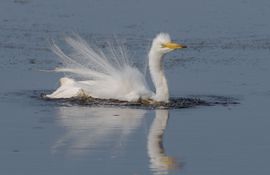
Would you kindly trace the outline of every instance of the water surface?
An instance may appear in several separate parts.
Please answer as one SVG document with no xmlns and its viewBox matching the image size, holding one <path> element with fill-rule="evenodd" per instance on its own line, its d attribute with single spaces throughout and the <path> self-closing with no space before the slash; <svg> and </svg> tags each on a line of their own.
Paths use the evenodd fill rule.
<svg viewBox="0 0 270 175">
<path fill-rule="evenodd" d="M 270 69 L 270 23 L 268 22 L 270 2 L 265 0 L 257 1 L 245 0 L 207 1 L 199 2 L 194 0 L 184 1 L 173 0 L 169 2 L 160 0 L 142 1 L 123 1 L 49 0 L 2 0 L 0 4 L 0 118 L 0 174 L 16 175 L 25 174 L 31 175 L 88 174 L 128 174 L 132 175 L 157 174 L 198 174 L 203 175 L 226 174 L 269 174 L 270 151 L 269 124 L 270 85 L 269 81 Z M 192 96 L 196 97 L 215 96 L 233 97 L 240 103 L 235 105 L 200 106 L 183 109 L 162 110 L 107 106 L 103 107 L 87 106 L 42 100 L 36 92 L 44 92 L 54 90 L 58 85 L 58 80 L 63 74 L 40 71 L 52 69 L 61 64 L 57 57 L 49 49 L 50 38 L 56 40 L 63 49 L 67 49 L 62 37 L 77 32 L 88 41 L 93 41 L 100 45 L 116 37 L 124 41 L 130 50 L 134 63 L 143 69 L 147 51 L 154 36 L 161 31 L 169 32 L 175 41 L 188 45 L 188 49 L 175 52 L 166 56 L 165 67 L 171 93 L 171 97 L 183 97 Z"/>
</svg>

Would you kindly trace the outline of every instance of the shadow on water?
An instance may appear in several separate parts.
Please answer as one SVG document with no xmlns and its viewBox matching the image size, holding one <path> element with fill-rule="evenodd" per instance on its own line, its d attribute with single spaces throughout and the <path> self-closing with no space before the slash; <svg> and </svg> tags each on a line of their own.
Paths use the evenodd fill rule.
<svg viewBox="0 0 270 175">
<path fill-rule="evenodd" d="M 81 97 L 65 99 L 51 99 L 44 97 L 45 94 L 49 94 L 49 91 L 36 90 L 34 91 L 30 91 L 12 92 L 4 93 L 0 94 L 1 99 L 19 98 L 21 97 L 25 99 L 24 97 L 32 97 L 30 98 L 35 99 L 40 103 L 49 105 L 66 106 L 71 106 L 76 105 L 80 106 L 103 107 L 124 107 L 142 109 L 150 110 L 153 109 L 177 109 L 194 107 L 199 106 L 211 106 L 220 105 L 224 106 L 231 105 L 235 105 L 240 103 L 238 98 L 228 96 L 208 95 L 190 95 L 186 97 L 172 97 L 168 103 L 162 102 L 157 102 L 153 103 L 141 100 L 136 102 L 121 101 L 113 99 L 102 99 L 85 97 Z"/>
<path fill-rule="evenodd" d="M 176 97 L 170 98 L 170 100 L 168 103 L 164 102 L 151 102 L 143 100 L 140 100 L 136 102 L 131 102 L 123 101 L 112 99 L 102 99 L 87 97 L 80 97 L 65 99 L 49 99 L 44 96 L 44 93 L 40 93 L 40 97 L 45 100 L 50 101 L 52 101 L 64 104 L 69 104 L 85 106 L 114 106 L 129 107 L 147 109 L 173 109 L 188 108 L 198 106 L 205 106 L 222 105 L 227 106 L 225 105 L 230 105 L 239 104 L 239 103 L 237 99 L 233 97 L 220 96 L 214 95 L 202 95 L 196 96 L 192 95 L 187 97 Z"/>
</svg>

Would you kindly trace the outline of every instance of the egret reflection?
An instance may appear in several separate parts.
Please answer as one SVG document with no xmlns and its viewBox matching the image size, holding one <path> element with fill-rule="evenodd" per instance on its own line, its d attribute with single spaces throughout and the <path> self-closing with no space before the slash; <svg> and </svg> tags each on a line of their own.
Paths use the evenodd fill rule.
<svg viewBox="0 0 270 175">
<path fill-rule="evenodd" d="M 127 142 L 127 138 L 143 124 L 144 117 L 147 111 L 138 109 L 120 108 L 109 108 L 73 106 L 71 107 L 60 107 L 58 112 L 59 120 L 59 124 L 66 129 L 65 134 L 56 141 L 52 148 L 53 153 L 57 154 L 57 153 L 74 156 L 81 156 L 90 154 L 94 151 L 95 152 L 97 148 L 103 150 L 109 150 L 112 156 L 118 156 L 114 154 L 120 154 L 124 150 L 123 148 Z M 155 116 L 151 124 L 147 137 L 147 152 L 149 159 L 149 167 L 154 174 L 168 174 L 170 170 L 176 169 L 180 167 L 176 160 L 172 157 L 166 155 L 163 143 L 163 137 L 169 117 L 169 110 L 155 110 Z"/>
<path fill-rule="evenodd" d="M 52 148 L 53 152 L 58 153 L 62 153 L 74 155 L 78 155 L 85 154 L 96 148 L 111 149 L 117 149 L 123 145 L 128 135 L 130 135 L 134 130 L 140 126 L 143 117 L 146 111 L 143 110 L 122 108 L 103 108 L 97 107 L 93 108 L 77 106 L 73 106 L 71 107 L 61 107 L 58 112 L 59 120 L 60 125 L 66 128 L 66 132 L 55 144 Z M 108 143 L 108 139 L 115 145 L 103 144 Z"/>
<path fill-rule="evenodd" d="M 166 155 L 165 150 L 163 144 L 163 136 L 168 122 L 169 116 L 169 111 L 167 110 L 156 110 L 155 113 L 155 117 L 151 125 L 148 136 L 148 140 L 147 145 L 148 155 L 150 159 L 150 168 L 155 174 L 159 175 L 163 175 L 167 174 L 171 170 L 175 170 L 180 169 L 181 165 L 176 160 L 176 159 L 170 156 Z"/>
</svg>

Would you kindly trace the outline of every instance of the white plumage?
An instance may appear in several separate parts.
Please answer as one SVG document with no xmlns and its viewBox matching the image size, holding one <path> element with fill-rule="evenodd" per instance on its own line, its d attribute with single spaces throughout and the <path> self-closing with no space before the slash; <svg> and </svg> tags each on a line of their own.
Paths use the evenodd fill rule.
<svg viewBox="0 0 270 175">
<path fill-rule="evenodd" d="M 126 49 L 122 46 L 115 48 L 112 44 L 107 48 L 106 52 L 100 49 L 94 49 L 88 45 L 85 41 L 78 36 L 74 38 L 66 37 L 66 42 L 73 48 L 74 52 L 67 56 L 57 45 L 53 44 L 51 49 L 63 60 L 64 66 L 63 68 L 57 68 L 56 71 L 70 73 L 76 76 L 79 80 L 66 77 L 60 79 L 60 87 L 51 94 L 45 96 L 49 98 L 69 98 L 84 95 L 95 98 L 106 99 L 114 99 L 126 101 L 136 101 L 140 99 L 169 102 L 169 95 L 167 83 L 164 73 L 162 63 L 163 55 L 175 49 L 185 48 L 185 46 L 171 42 L 169 34 L 161 33 L 156 36 L 152 43 L 152 46 L 149 52 L 149 66 L 151 77 L 156 89 L 156 93 L 152 92 L 149 88 L 144 75 L 135 67 L 131 65 L 127 56 Z"/>
</svg>

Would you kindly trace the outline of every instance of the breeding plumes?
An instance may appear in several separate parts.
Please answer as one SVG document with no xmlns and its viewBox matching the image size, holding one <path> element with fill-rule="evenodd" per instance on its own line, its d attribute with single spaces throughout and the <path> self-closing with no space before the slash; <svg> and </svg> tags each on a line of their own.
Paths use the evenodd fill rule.
<svg viewBox="0 0 270 175">
<path fill-rule="evenodd" d="M 69 98 L 81 96 L 88 96 L 93 98 L 108 99 L 114 99 L 124 101 L 133 101 L 144 100 L 162 102 L 169 102 L 169 92 L 166 78 L 164 72 L 162 62 L 163 64 L 163 56 L 167 53 L 176 49 L 186 48 L 186 46 L 172 42 L 168 33 L 159 33 L 154 39 L 150 50 L 148 56 L 150 74 L 156 90 L 155 92 L 151 91 L 147 83 L 144 75 L 135 67 L 130 64 L 125 48 L 120 46 L 116 48 L 112 45 L 108 46 L 106 51 L 99 49 L 95 49 L 92 47 L 85 41 L 78 36 L 74 38 L 68 37 L 65 41 L 73 48 L 74 52 L 69 55 L 65 54 L 56 44 L 52 44 L 52 49 L 63 61 L 64 67 L 55 69 L 56 71 L 70 73 L 76 78 L 64 77 L 60 79 L 60 87 L 51 94 L 45 96 L 49 98 L 55 99 L 60 98 Z"/>
</svg>

